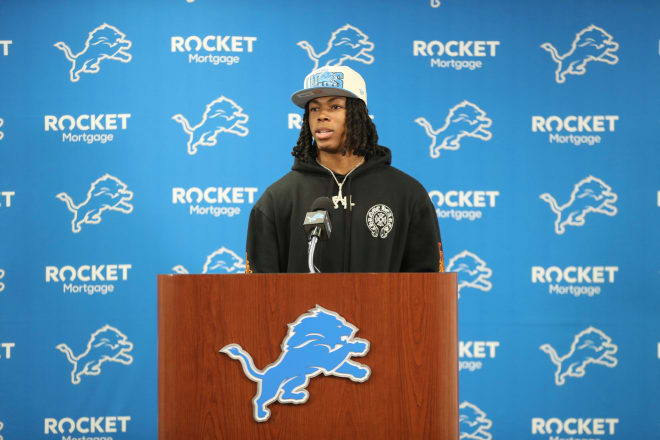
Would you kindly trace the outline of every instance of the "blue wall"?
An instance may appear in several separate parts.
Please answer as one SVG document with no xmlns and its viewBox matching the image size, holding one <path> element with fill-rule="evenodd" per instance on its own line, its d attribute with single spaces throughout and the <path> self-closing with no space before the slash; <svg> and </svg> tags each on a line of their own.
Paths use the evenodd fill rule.
<svg viewBox="0 0 660 440">
<path fill-rule="evenodd" d="M 156 273 L 208 273 L 244 271 L 245 232 L 250 209 L 269 184 L 289 170 L 300 112 L 288 99 L 315 65 L 340 62 L 361 72 L 368 84 L 369 104 L 382 144 L 392 148 L 394 165 L 421 180 L 437 207 L 448 269 L 460 272 L 460 415 L 477 424 L 461 424 L 462 439 L 660 438 L 660 404 L 660 152 L 657 138 L 660 104 L 660 3 L 653 1 L 529 1 L 423 0 L 407 2 L 234 2 L 215 0 L 5 2 L 0 5 L 0 440 L 82 438 L 144 439 L 157 437 Z M 354 50 L 339 42 L 347 36 L 358 43 Z M 108 358 L 94 367 L 104 349 Z"/>
</svg>

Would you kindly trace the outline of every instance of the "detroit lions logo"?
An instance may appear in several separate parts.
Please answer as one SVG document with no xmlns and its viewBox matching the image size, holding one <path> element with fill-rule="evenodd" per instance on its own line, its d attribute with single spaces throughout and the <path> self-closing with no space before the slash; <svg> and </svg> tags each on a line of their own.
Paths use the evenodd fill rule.
<svg viewBox="0 0 660 440">
<path fill-rule="evenodd" d="M 311 76 L 308 80 L 305 86 L 306 88 L 321 87 L 326 87 L 343 88 L 343 72 L 336 72 L 324 71 Z"/>
<path fill-rule="evenodd" d="M 374 44 L 368 40 L 368 36 L 359 29 L 349 24 L 347 24 L 333 32 L 327 46 L 326 50 L 317 55 L 311 44 L 304 40 L 297 43 L 297 45 L 306 51 L 310 59 L 314 61 L 313 71 L 320 67 L 342 65 L 349 60 L 360 62 L 368 65 L 373 63 L 374 59 L 370 52 L 374 49 Z"/>
<path fill-rule="evenodd" d="M 431 158 L 439 158 L 441 149 L 452 150 L 459 150 L 461 139 L 465 137 L 471 137 L 487 141 L 491 139 L 492 134 L 488 129 L 492 124 L 492 120 L 486 116 L 485 112 L 477 106 L 465 100 L 450 109 L 449 113 L 445 119 L 445 124 L 440 129 L 434 130 L 430 123 L 423 117 L 416 118 L 415 122 L 424 128 L 427 134 L 432 140 L 430 147 L 430 154 Z"/>
<path fill-rule="evenodd" d="M 594 25 L 591 25 L 578 33 L 572 43 L 571 50 L 562 56 L 560 56 L 552 44 L 547 42 L 542 44 L 541 47 L 550 53 L 552 58 L 558 65 L 555 75 L 557 83 L 564 83 L 568 74 L 577 75 L 583 75 L 587 72 L 585 67 L 588 62 L 595 61 L 600 61 L 612 65 L 618 63 L 618 57 L 613 53 L 618 50 L 619 44 L 613 41 L 613 37 L 601 28 Z"/>
<path fill-rule="evenodd" d="M 55 347 L 65 354 L 69 362 L 74 365 L 71 374 L 71 380 L 74 385 L 81 383 L 81 376 L 86 375 L 98 376 L 101 372 L 101 365 L 105 362 L 117 362 L 125 365 L 129 365 L 133 362 L 133 358 L 129 353 L 133 348 L 133 344 L 127 340 L 127 336 L 115 328 L 109 325 L 105 325 L 92 334 L 88 343 L 86 351 L 82 353 L 78 356 L 74 356 L 72 350 L 65 344 L 60 344 Z"/>
<path fill-rule="evenodd" d="M 302 315 L 293 323 L 288 325 L 289 331 L 281 345 L 282 351 L 278 359 L 263 370 L 257 370 L 250 355 L 237 344 L 226 345 L 219 351 L 234 359 L 239 360 L 247 377 L 251 380 L 257 382 L 257 392 L 252 401 L 254 419 L 260 423 L 269 419 L 270 413 L 268 406 L 273 402 L 301 404 L 308 400 L 309 394 L 306 389 L 311 378 L 322 374 L 348 378 L 355 382 L 364 382 L 370 377 L 371 371 L 369 367 L 351 360 L 352 356 L 365 356 L 370 348 L 369 341 L 354 337 L 358 329 L 336 313 L 318 305 L 313 309 Z"/>
<path fill-rule="evenodd" d="M 318 213 L 308 216 L 307 221 L 310 222 L 321 221 L 324 219 L 325 215 L 322 213 Z"/>
<path fill-rule="evenodd" d="M 540 194 L 540 198 L 549 204 L 551 209 L 557 216 L 555 223 L 555 232 L 559 235 L 564 234 L 566 225 L 573 226 L 584 226 L 586 215 L 591 212 L 603 214 L 610 216 L 616 215 L 617 209 L 614 204 L 618 197 L 605 182 L 598 178 L 589 176 L 575 185 L 568 202 L 559 207 L 553 196 L 548 193 Z"/>
<path fill-rule="evenodd" d="M 236 253 L 231 250 L 224 247 L 221 247 L 207 257 L 201 273 L 241 273 L 245 272 L 246 266 L 243 258 L 239 257 Z M 188 270 L 183 265 L 178 265 L 173 268 L 174 272 L 180 274 L 189 274 Z"/>
<path fill-rule="evenodd" d="M 4 121 L 1 117 L 0 119 L 0 126 L 1 128 L 4 124 Z M 0 132 L 0 140 L 2 140 L 4 136 L 4 134 L 1 130 Z"/>
<path fill-rule="evenodd" d="M 132 56 L 126 51 L 131 47 L 132 42 L 126 39 L 124 34 L 115 27 L 105 23 L 90 32 L 83 49 L 78 54 L 73 55 L 68 45 L 63 42 L 54 43 L 55 47 L 63 51 L 66 57 L 72 64 L 70 72 L 70 81 L 77 82 L 80 78 L 80 73 L 86 73 L 95 74 L 99 72 L 101 61 L 107 59 L 119 61 L 125 63 L 131 62 Z"/>
<path fill-rule="evenodd" d="M 458 287 L 459 299 L 461 289 L 465 287 L 477 289 L 483 291 L 490 291 L 493 285 L 489 280 L 492 274 L 492 270 L 488 268 L 485 262 L 476 255 L 466 250 L 451 258 L 446 269 L 449 272 L 457 272 L 459 282 Z"/>
<path fill-rule="evenodd" d="M 566 376 L 571 377 L 580 378 L 585 375 L 587 365 L 591 364 L 602 365 L 611 368 L 616 367 L 618 360 L 613 356 L 618 350 L 618 346 L 612 343 L 612 339 L 600 330 L 590 326 L 575 336 L 570 350 L 566 355 L 559 357 L 553 347 L 548 344 L 541 345 L 540 349 L 549 355 L 552 361 L 557 367 L 555 374 L 555 384 L 559 386 L 564 385 Z"/>
<path fill-rule="evenodd" d="M 243 113 L 243 109 L 232 100 L 223 96 L 221 96 L 207 105 L 200 123 L 193 127 L 191 127 L 188 121 L 183 115 L 179 114 L 174 115 L 172 119 L 180 123 L 185 131 L 190 137 L 187 144 L 188 154 L 193 155 L 197 153 L 197 146 L 204 146 L 211 147 L 217 145 L 217 138 L 220 133 L 229 133 L 244 137 L 248 135 L 249 131 L 244 125 L 248 120 L 249 116 Z"/>
<path fill-rule="evenodd" d="M 0 280 L 2 280 L 3 279 L 5 275 L 5 271 L 4 269 L 0 269 Z M 5 285 L 4 283 L 0 281 L 0 292 L 4 291 L 5 287 Z"/>
<path fill-rule="evenodd" d="M 91 184 L 85 200 L 76 206 L 69 195 L 63 192 L 56 195 L 56 198 L 66 203 L 67 207 L 74 215 L 72 221 L 72 231 L 75 233 L 81 232 L 81 224 L 97 224 L 101 222 L 101 214 L 105 211 L 109 210 L 128 214 L 132 212 L 134 206 L 127 202 L 133 198 L 133 192 L 126 189 L 127 185 L 115 177 L 108 174 L 106 174 Z"/>
<path fill-rule="evenodd" d="M 492 436 L 488 431 L 492 425 L 492 421 L 486 418 L 486 413 L 476 406 L 466 401 L 460 404 L 459 409 L 459 421 L 460 439 L 491 440 Z"/>
</svg>

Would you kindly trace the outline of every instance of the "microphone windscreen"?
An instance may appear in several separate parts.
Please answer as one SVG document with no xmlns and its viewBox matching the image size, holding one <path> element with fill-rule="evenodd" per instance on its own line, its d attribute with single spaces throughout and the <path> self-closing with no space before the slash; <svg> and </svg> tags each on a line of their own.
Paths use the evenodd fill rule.
<svg viewBox="0 0 660 440">
<path fill-rule="evenodd" d="M 333 204 L 330 198 L 323 196 L 325 197 L 319 197 L 313 201 L 311 208 L 311 211 L 320 211 L 322 210 L 329 211 L 333 208 Z"/>
</svg>

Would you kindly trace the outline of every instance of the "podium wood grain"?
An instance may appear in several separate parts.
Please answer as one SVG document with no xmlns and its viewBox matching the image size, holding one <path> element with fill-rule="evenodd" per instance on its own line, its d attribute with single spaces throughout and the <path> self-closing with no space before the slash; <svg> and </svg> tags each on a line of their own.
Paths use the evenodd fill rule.
<svg viewBox="0 0 660 440">
<path fill-rule="evenodd" d="M 159 275 L 158 282 L 159 439 L 379 439 L 458 439 L 458 397 L 456 291 L 456 274 L 333 274 L 227 275 Z M 260 424 L 253 419 L 252 401 L 258 385 L 246 377 L 240 363 L 217 351 L 226 344 L 239 343 L 252 357 L 257 368 L 262 369 L 277 359 L 288 330 L 287 325 L 317 304 L 334 311 L 359 328 L 357 336 L 371 341 L 367 356 L 353 359 L 370 366 L 372 372 L 368 382 L 356 383 L 346 378 L 319 375 L 311 380 L 307 389 L 311 395 L 305 405 L 270 403 L 271 418 Z"/>
</svg>

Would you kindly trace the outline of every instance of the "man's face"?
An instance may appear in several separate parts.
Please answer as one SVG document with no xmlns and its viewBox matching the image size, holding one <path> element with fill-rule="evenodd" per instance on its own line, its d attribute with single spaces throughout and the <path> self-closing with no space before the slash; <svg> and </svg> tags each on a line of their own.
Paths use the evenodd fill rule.
<svg viewBox="0 0 660 440">
<path fill-rule="evenodd" d="M 313 137 L 319 150 L 331 154 L 340 154 L 343 148 L 346 136 L 345 129 L 346 103 L 346 98 L 338 96 L 319 97 L 311 101 L 308 106 L 309 126 Z"/>
</svg>

